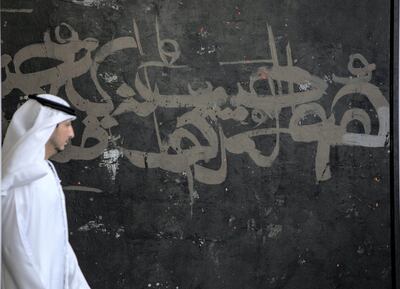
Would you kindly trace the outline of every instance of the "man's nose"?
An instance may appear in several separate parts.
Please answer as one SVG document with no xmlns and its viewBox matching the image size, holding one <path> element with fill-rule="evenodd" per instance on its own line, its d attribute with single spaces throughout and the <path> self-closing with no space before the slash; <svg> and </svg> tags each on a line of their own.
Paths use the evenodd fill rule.
<svg viewBox="0 0 400 289">
<path fill-rule="evenodd" d="M 70 129 L 71 127 L 70 132 L 70 137 L 71 139 L 75 137 L 73 136 L 75 136 L 73 127 L 71 125 Z"/>
</svg>

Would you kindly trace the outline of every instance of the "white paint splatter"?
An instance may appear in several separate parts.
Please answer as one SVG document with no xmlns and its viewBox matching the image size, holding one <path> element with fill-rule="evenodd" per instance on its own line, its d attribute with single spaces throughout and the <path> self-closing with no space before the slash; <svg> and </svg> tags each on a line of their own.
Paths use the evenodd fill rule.
<svg viewBox="0 0 400 289">
<path fill-rule="evenodd" d="M 120 8 L 120 7 L 117 0 L 72 0 L 71 2 L 75 4 L 80 5 L 87 7 L 91 7 L 100 8 L 104 7 L 111 8 L 115 10 L 119 10 Z"/>
<path fill-rule="evenodd" d="M 124 154 L 117 149 L 109 149 L 111 150 L 106 150 L 104 151 L 102 156 L 102 160 L 99 165 L 99 167 L 106 167 L 111 177 L 111 181 L 115 181 L 116 176 L 119 165 L 118 159 Z"/>
<path fill-rule="evenodd" d="M 304 259 L 300 259 L 299 261 L 298 259 L 298 264 L 302 265 L 306 263 L 307 261 Z"/>
<path fill-rule="evenodd" d="M 209 34 L 207 30 L 203 29 L 201 29 L 199 33 L 199 34 L 201 37 L 202 38 L 207 38 Z"/>
<path fill-rule="evenodd" d="M 112 83 L 117 81 L 118 80 L 118 76 L 115 74 L 107 72 L 103 73 L 100 73 L 99 76 L 107 83 Z"/>
<path fill-rule="evenodd" d="M 216 48 L 215 45 L 209 45 L 206 47 L 202 45 L 199 50 L 198 49 L 196 53 L 200 55 L 203 55 L 207 53 L 209 54 L 214 53 L 216 52 Z"/>
<path fill-rule="evenodd" d="M 307 81 L 308 82 L 300 83 L 299 85 L 299 89 L 302 91 L 306 91 L 311 89 L 311 83 Z"/>
<path fill-rule="evenodd" d="M 115 234 L 115 238 L 117 239 L 120 238 L 122 233 L 126 231 L 125 230 L 123 226 L 119 228 L 118 229 Z"/>
<path fill-rule="evenodd" d="M 324 80 L 330 84 L 334 83 L 333 82 L 332 76 L 330 75 L 331 76 L 327 75 L 324 75 Z"/>
<path fill-rule="evenodd" d="M 104 232 L 105 233 L 107 231 L 103 223 L 97 223 L 99 222 L 92 220 L 94 221 L 90 221 L 86 224 L 78 228 L 78 231 L 84 232 L 82 231 L 88 231 L 92 230 Z"/>
</svg>

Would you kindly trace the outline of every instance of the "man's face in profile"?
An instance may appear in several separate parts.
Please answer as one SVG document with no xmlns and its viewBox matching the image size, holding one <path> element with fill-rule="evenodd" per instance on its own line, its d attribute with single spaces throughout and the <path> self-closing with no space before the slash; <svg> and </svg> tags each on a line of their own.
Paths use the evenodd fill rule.
<svg viewBox="0 0 400 289">
<path fill-rule="evenodd" d="M 60 152 L 64 150 L 66 145 L 67 145 L 74 136 L 74 131 L 72 126 L 72 122 L 71 120 L 67 120 L 58 124 L 54 131 L 49 140 L 49 144 L 58 152 Z"/>
</svg>

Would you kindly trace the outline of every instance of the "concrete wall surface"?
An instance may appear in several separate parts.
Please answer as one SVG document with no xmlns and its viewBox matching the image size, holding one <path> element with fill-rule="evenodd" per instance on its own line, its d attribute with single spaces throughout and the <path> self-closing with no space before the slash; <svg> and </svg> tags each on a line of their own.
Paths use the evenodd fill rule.
<svg viewBox="0 0 400 289">
<path fill-rule="evenodd" d="M 88 282 L 95 289 L 161 288 L 180 289 L 334 289 L 387 289 L 392 288 L 390 229 L 390 152 L 389 148 L 390 118 L 390 0 L 339 0 L 323 1 L 301 0 L 173 0 L 2 0 L 1 7 L 2 122 L 4 131 L 16 108 L 25 101 L 27 94 L 47 92 L 61 96 L 77 110 L 76 135 L 68 149 L 53 158 L 66 193 L 71 241 Z"/>
</svg>

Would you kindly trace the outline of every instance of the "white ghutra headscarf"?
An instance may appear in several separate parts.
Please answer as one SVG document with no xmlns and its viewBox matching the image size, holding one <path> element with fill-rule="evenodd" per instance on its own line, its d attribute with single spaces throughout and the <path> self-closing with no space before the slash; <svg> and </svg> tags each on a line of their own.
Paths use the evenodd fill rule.
<svg viewBox="0 0 400 289">
<path fill-rule="evenodd" d="M 46 170 L 43 166 L 48 165 L 43 161 L 45 158 L 45 145 L 55 129 L 58 123 L 68 120 L 72 120 L 76 118 L 73 111 L 67 102 L 56 96 L 48 94 L 42 94 L 32 97 L 21 106 L 14 114 L 6 133 L 2 149 L 2 172 L 1 195 L 6 195 L 14 188 L 28 184 L 46 175 Z"/>
</svg>

